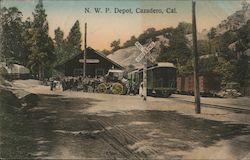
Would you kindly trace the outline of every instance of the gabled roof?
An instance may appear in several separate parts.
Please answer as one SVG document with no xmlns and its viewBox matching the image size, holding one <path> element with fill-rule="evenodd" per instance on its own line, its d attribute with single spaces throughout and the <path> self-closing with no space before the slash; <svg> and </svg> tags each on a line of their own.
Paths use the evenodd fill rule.
<svg viewBox="0 0 250 160">
<path fill-rule="evenodd" d="M 114 64 L 116 65 L 120 68 L 124 69 L 124 67 L 123 67 L 117 63 L 110 59 L 106 56 L 103 54 L 99 52 L 98 52 L 92 48 L 90 47 L 86 48 L 94 51 L 94 52 L 108 61 L 109 61 Z"/>
<path fill-rule="evenodd" d="M 103 58 L 110 62 L 118 67 L 122 69 L 124 69 L 124 67 L 123 67 L 117 63 L 113 61 L 107 57 L 103 54 L 99 52 L 98 52 L 92 48 L 90 47 L 87 48 L 87 53 L 92 51 L 93 52 Z M 62 62 L 55 67 L 56 68 L 57 68 L 63 65 L 69 61 L 70 61 L 80 55 L 83 55 L 84 49 L 81 53 L 74 55 L 68 59 Z"/>
</svg>

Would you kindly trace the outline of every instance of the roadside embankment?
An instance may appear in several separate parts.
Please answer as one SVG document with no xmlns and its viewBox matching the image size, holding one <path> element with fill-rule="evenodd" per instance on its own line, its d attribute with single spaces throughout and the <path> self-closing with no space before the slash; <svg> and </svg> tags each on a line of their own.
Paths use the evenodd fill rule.
<svg viewBox="0 0 250 160">
<path fill-rule="evenodd" d="M 27 115 L 27 109 L 31 108 L 31 107 L 35 106 L 38 100 L 38 95 L 32 94 L 25 92 L 24 96 L 20 97 L 14 93 L 18 91 L 10 85 L 12 84 L 10 82 L 8 86 L 2 84 L 0 87 L 0 158 L 21 158 L 25 157 L 28 158 L 32 158 L 27 152 L 27 150 L 30 150 L 34 144 L 33 140 L 25 135 L 28 129 L 25 124 L 28 122 Z M 20 94 L 23 91 L 19 91 Z"/>
</svg>

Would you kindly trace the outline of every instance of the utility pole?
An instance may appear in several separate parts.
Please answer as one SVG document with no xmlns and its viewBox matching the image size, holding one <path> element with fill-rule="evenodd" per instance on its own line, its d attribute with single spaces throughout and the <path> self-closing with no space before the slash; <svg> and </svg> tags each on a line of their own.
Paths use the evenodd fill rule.
<svg viewBox="0 0 250 160">
<path fill-rule="evenodd" d="M 144 91 L 143 96 L 143 100 L 146 101 L 147 99 L 147 60 L 145 57 L 144 61 L 143 65 L 144 63 L 143 74 L 143 93 Z"/>
<path fill-rule="evenodd" d="M 193 57 L 194 69 L 194 86 L 195 102 L 195 111 L 198 115 L 199 114 L 201 113 L 200 102 L 200 90 L 199 85 L 198 68 L 198 61 L 199 57 L 197 49 L 197 38 L 196 21 L 196 2 L 193 0 L 192 3 L 192 24 L 193 46 L 193 51 L 194 59 Z"/>
<path fill-rule="evenodd" d="M 84 43 L 84 55 L 83 60 L 84 58 L 83 69 L 83 76 L 85 79 L 86 75 L 86 58 L 87 50 L 86 52 L 87 46 L 87 23 L 85 23 L 85 28 Z"/>
<path fill-rule="evenodd" d="M 1 39 L 0 48 L 0 54 L 1 52 L 0 57 L 0 61 L 5 62 L 6 62 L 5 57 L 2 53 L 3 53 L 2 50 L 3 47 L 2 42 L 3 34 L 3 30 L 2 26 L 3 28 L 2 22 L 2 18 L 0 18 L 0 41 Z M 0 11 L 2 8 L 2 0 L 0 0 Z M 0 17 L 2 17 L 3 13 L 1 11 L 0 13 Z"/>
</svg>

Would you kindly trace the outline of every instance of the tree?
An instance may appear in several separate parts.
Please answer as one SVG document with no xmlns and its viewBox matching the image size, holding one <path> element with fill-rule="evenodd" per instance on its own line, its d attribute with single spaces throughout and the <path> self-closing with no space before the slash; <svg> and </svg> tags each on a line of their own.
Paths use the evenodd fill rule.
<svg viewBox="0 0 250 160">
<path fill-rule="evenodd" d="M 170 55 L 173 62 L 175 63 L 179 63 L 181 65 L 185 65 L 187 62 L 191 57 L 191 50 L 188 46 L 188 41 L 185 35 L 185 32 L 181 32 L 183 31 L 182 28 L 178 28 L 178 26 L 172 34 L 169 40 L 169 44 L 168 51 Z"/>
<path fill-rule="evenodd" d="M 157 59 L 158 62 L 163 62 L 165 61 L 173 63 L 177 66 L 179 74 L 184 74 L 193 72 L 192 71 L 191 58 L 192 58 L 191 54 L 191 50 L 189 46 L 188 45 L 188 41 L 186 37 L 186 34 L 189 33 L 188 28 L 191 26 L 187 23 L 182 22 L 175 28 L 170 28 L 166 29 L 165 37 L 169 39 L 169 44 L 167 47 L 163 45 L 160 45 L 161 51 L 161 52 Z"/>
<path fill-rule="evenodd" d="M 24 65 L 27 66 L 28 66 L 29 58 L 28 58 L 32 53 L 31 49 L 33 44 L 32 37 L 33 37 L 32 33 L 33 35 L 33 22 L 29 19 L 31 18 L 26 18 L 28 19 L 24 22 L 23 23 L 23 33 L 22 33 L 24 41 L 24 52 L 22 60 Z"/>
<path fill-rule="evenodd" d="M 56 61 L 57 63 L 61 63 L 64 59 L 66 52 L 65 54 L 65 49 L 66 45 L 65 47 L 66 43 L 65 45 L 64 35 L 63 31 L 62 31 L 59 26 L 54 32 L 55 32 L 55 36 L 54 40 L 55 42 L 55 54 L 57 58 L 56 58 L 57 60 Z"/>
<path fill-rule="evenodd" d="M 208 40 L 199 40 L 197 41 L 198 47 L 198 51 L 199 55 L 206 55 L 211 54 L 211 50 L 210 47 L 209 42 L 206 41 Z"/>
<path fill-rule="evenodd" d="M 4 8 L 1 9 L 1 28 L 2 30 L 0 38 L 1 44 L 1 48 L 0 52 L 3 57 L 0 58 L 6 58 L 9 63 L 11 58 L 14 64 L 15 63 L 23 64 L 22 62 L 23 54 L 25 54 L 24 49 L 24 40 L 22 35 L 23 31 L 22 24 L 22 13 L 15 7 L 8 8 L 8 9 L 4 7 Z"/>
<path fill-rule="evenodd" d="M 78 54 L 82 51 L 81 50 L 82 34 L 80 30 L 80 24 L 78 20 L 77 20 L 72 27 L 67 38 L 66 39 L 64 48 L 63 46 L 65 53 L 63 59 L 64 60 L 69 58 L 73 56 L 74 55 Z"/>
<path fill-rule="evenodd" d="M 246 10 L 250 9 L 250 4 L 246 1 L 248 0 L 243 0 L 242 4 L 240 5 L 242 5 L 242 9 L 245 11 L 248 11 Z"/>
<path fill-rule="evenodd" d="M 177 68 L 178 70 L 177 71 L 179 75 L 188 75 L 193 74 L 194 68 L 193 67 L 193 63 L 191 59 L 189 59 L 186 63 L 185 65 L 181 65 L 177 64 Z"/>
<path fill-rule="evenodd" d="M 162 33 L 165 38 L 170 39 L 170 38 L 172 34 L 175 30 L 175 28 L 169 27 L 170 28 L 163 29 Z"/>
<path fill-rule="evenodd" d="M 236 46 L 235 51 L 238 56 L 237 59 L 238 59 L 237 66 L 237 76 L 242 87 L 245 87 L 250 86 L 250 64 L 249 66 L 250 57 L 247 53 L 246 55 L 248 49 L 250 48 L 249 43 L 250 45 L 250 36 L 249 38 L 250 32 L 250 21 L 248 21 L 247 24 L 241 27 L 238 32 L 238 41 L 236 42 Z"/>
<path fill-rule="evenodd" d="M 210 40 L 214 38 L 215 38 L 216 34 L 216 28 L 212 27 L 208 33 L 207 35 Z"/>
<path fill-rule="evenodd" d="M 55 46 L 58 47 L 62 46 L 63 44 L 64 38 L 64 34 L 62 30 L 61 30 L 59 26 L 55 31 L 55 39 L 54 37 L 55 42 Z"/>
<path fill-rule="evenodd" d="M 209 42 L 208 41 L 209 45 L 209 54 L 212 54 L 212 47 L 211 40 L 215 38 L 216 34 L 216 28 L 212 27 L 210 31 L 209 31 L 207 35 Z"/>
<path fill-rule="evenodd" d="M 106 49 L 105 49 L 100 52 L 107 56 L 108 55 L 112 53 L 112 52 Z"/>
<path fill-rule="evenodd" d="M 236 75 L 237 75 L 236 63 L 232 61 L 231 62 L 226 60 L 222 58 L 219 62 L 215 68 L 214 72 L 218 73 L 222 76 L 222 80 L 225 84 L 229 82 L 238 82 L 238 79 Z"/>
<path fill-rule="evenodd" d="M 110 44 L 110 48 L 111 47 L 113 52 L 119 49 L 120 49 L 120 39 L 116 40 L 115 40 Z"/>
<path fill-rule="evenodd" d="M 236 38 L 240 39 L 240 43 L 241 43 L 243 48 L 241 49 L 245 50 L 250 47 L 250 35 L 249 37 L 250 33 L 250 20 L 248 20 L 246 24 L 246 25 L 243 26 L 239 29 L 238 34 L 237 36 L 239 36 Z"/>
<path fill-rule="evenodd" d="M 185 34 L 191 34 L 192 32 L 192 24 L 190 23 L 184 22 L 180 22 L 177 27 L 177 28 Z"/>
<path fill-rule="evenodd" d="M 216 71 L 216 66 L 218 65 L 218 61 L 217 58 L 212 56 L 213 57 L 210 57 L 202 59 L 199 60 L 199 72 L 202 73 L 215 73 Z"/>
<path fill-rule="evenodd" d="M 243 87 L 248 87 L 246 86 L 250 85 L 250 66 L 248 60 L 249 62 L 250 58 L 248 56 L 244 55 L 242 55 L 241 59 L 238 60 L 236 67 L 236 76 L 238 80 L 238 81 L 241 85 Z"/>
<path fill-rule="evenodd" d="M 82 34 L 80 30 L 80 24 L 78 20 L 74 23 L 74 24 L 70 31 L 68 36 L 67 38 L 67 42 L 75 48 L 81 50 L 81 42 L 82 42 L 81 38 Z"/>
<path fill-rule="evenodd" d="M 39 79 L 43 79 L 45 75 L 45 71 L 48 72 L 51 65 L 55 59 L 54 54 L 54 48 L 52 39 L 49 37 L 48 32 L 48 24 L 47 19 L 46 21 L 47 16 L 43 7 L 43 5 L 42 1 L 38 1 L 40 2 L 36 5 L 34 13 L 33 14 L 34 19 L 32 27 L 32 45 L 31 50 L 32 52 L 30 56 L 29 54 L 29 61 L 28 63 L 30 67 L 32 72 L 37 75 Z"/>
<path fill-rule="evenodd" d="M 130 40 L 126 41 L 123 45 L 123 47 L 127 47 L 134 46 L 135 42 L 136 44 L 137 39 L 134 35 L 132 36 L 131 36 Z"/>
<path fill-rule="evenodd" d="M 140 36 L 139 34 L 138 41 L 142 44 L 144 44 L 151 40 L 155 41 L 156 39 L 156 35 L 157 37 L 158 33 L 155 28 L 148 28 L 148 29 L 144 31 Z"/>
</svg>

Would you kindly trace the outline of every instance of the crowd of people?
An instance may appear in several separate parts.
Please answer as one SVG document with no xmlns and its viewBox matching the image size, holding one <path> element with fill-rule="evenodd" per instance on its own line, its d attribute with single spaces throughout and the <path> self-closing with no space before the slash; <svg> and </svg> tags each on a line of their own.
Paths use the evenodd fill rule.
<svg viewBox="0 0 250 160">
<path fill-rule="evenodd" d="M 53 78 L 52 78 L 49 80 L 50 84 L 50 90 L 53 91 L 53 90 L 59 88 L 57 89 L 62 89 L 62 91 L 70 90 L 74 91 L 78 91 L 82 90 L 88 92 L 96 92 L 97 88 L 98 85 L 103 82 L 103 77 L 100 77 L 90 78 L 90 76 L 84 78 L 81 76 L 77 76 L 79 77 L 65 77 L 59 78 L 61 77 Z"/>
<path fill-rule="evenodd" d="M 49 85 L 51 91 L 58 89 L 60 89 L 63 91 L 69 90 L 71 91 L 75 91 L 94 92 L 99 92 L 98 89 L 98 85 L 104 82 L 108 82 L 107 81 L 104 77 L 101 76 L 92 78 L 89 76 L 88 76 L 84 78 L 81 76 L 77 76 L 79 77 L 61 77 L 51 78 L 45 82 L 44 83 L 45 85 Z M 122 83 L 126 86 L 127 90 L 127 93 L 124 94 L 136 94 L 136 84 L 127 82 L 128 83 L 120 82 Z M 111 86 L 106 86 L 108 87 L 107 90 L 111 89 L 113 87 Z M 111 83 L 105 83 L 108 84 L 113 84 Z"/>
</svg>

